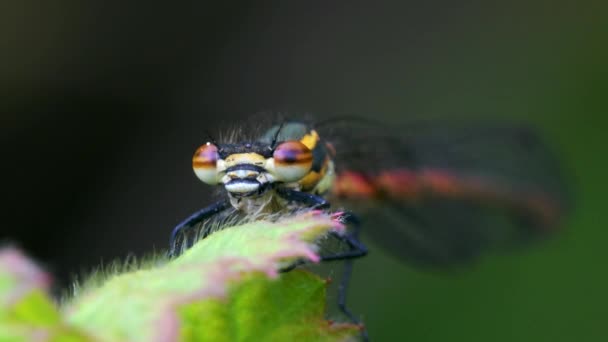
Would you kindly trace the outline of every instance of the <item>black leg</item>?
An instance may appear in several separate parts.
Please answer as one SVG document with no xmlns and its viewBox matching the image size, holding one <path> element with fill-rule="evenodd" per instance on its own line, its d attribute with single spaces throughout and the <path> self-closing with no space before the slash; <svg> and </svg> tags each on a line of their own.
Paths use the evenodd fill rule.
<svg viewBox="0 0 608 342">
<path fill-rule="evenodd" d="M 347 251 L 330 255 L 321 256 L 321 261 L 326 261 L 345 260 L 343 275 L 338 290 L 338 307 L 350 320 L 354 324 L 361 324 L 360 320 L 355 317 L 347 307 L 346 303 L 347 291 L 350 278 L 352 271 L 353 259 L 365 256 L 368 252 L 367 248 L 358 238 L 360 227 L 360 221 L 353 213 L 344 213 L 341 217 L 344 223 L 352 225 L 352 229 L 346 234 L 339 234 L 335 232 L 330 232 L 331 235 L 340 241 L 346 243 L 349 249 Z M 315 195 L 290 189 L 278 188 L 276 191 L 279 196 L 291 202 L 295 202 L 306 205 L 312 209 L 325 209 L 330 207 L 330 203 L 323 198 Z M 301 260 L 286 268 L 279 271 L 281 272 L 287 272 L 304 263 Z M 368 341 L 367 332 L 364 327 L 361 332 L 361 336 L 364 341 Z"/>
<path fill-rule="evenodd" d="M 361 322 L 348 308 L 346 303 L 347 299 L 347 292 L 352 272 L 353 264 L 355 258 L 362 257 L 366 255 L 368 251 L 366 247 L 358 238 L 361 225 L 359 220 L 354 214 L 346 213 L 342 217 L 345 224 L 350 224 L 352 228 L 347 235 L 340 236 L 341 240 L 345 242 L 349 246 L 349 250 L 345 252 L 327 256 L 322 256 L 321 261 L 344 260 L 343 275 L 340 282 L 338 290 L 338 306 L 342 313 L 348 317 L 353 324 L 361 324 Z M 369 340 L 366 329 L 363 327 L 360 335 L 365 342 Z"/>
<path fill-rule="evenodd" d="M 321 261 L 326 261 L 343 260 L 354 259 L 365 256 L 368 252 L 367 247 L 360 241 L 356 238 L 354 234 L 348 232 L 346 235 L 342 235 L 335 232 L 330 232 L 330 235 L 334 236 L 338 240 L 347 244 L 349 248 L 347 251 L 334 254 L 321 256 Z"/>
<path fill-rule="evenodd" d="M 321 256 L 321 261 L 345 260 L 358 258 L 366 255 L 368 251 L 366 246 L 358 239 L 361 225 L 357 215 L 347 212 L 341 215 L 341 219 L 344 223 L 351 226 L 351 229 L 346 234 L 342 235 L 332 231 L 330 234 L 340 241 L 346 243 L 350 247 L 348 251 L 330 255 Z"/>
<path fill-rule="evenodd" d="M 358 318 L 354 316 L 352 312 L 348 308 L 346 304 L 347 294 L 348 287 L 352 271 L 354 259 L 349 259 L 344 261 L 343 275 L 338 289 L 338 306 L 340 310 L 345 315 L 346 315 L 353 324 L 361 325 L 362 328 L 361 333 L 362 340 L 367 342 L 369 339 L 367 331 Z"/>
<path fill-rule="evenodd" d="M 175 245 L 176 240 L 179 235 L 184 233 L 195 226 L 198 223 L 230 207 L 229 201 L 225 200 L 213 204 L 200 210 L 193 214 L 185 220 L 178 224 L 173 230 L 170 238 L 169 255 L 171 257 L 179 255 L 178 249 Z"/>
<path fill-rule="evenodd" d="M 303 192 L 290 189 L 282 188 L 277 188 L 276 193 L 281 197 L 288 201 L 292 202 L 296 202 L 304 205 L 313 209 L 324 209 L 329 208 L 330 205 L 328 201 L 321 197 L 313 194 Z"/>
</svg>

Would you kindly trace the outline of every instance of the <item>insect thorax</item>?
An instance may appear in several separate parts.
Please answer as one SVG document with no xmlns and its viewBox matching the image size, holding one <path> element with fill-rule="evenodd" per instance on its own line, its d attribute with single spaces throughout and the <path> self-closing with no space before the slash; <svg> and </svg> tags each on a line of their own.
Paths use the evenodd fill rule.
<svg viewBox="0 0 608 342">
<path fill-rule="evenodd" d="M 254 215 L 264 213 L 272 212 L 274 208 L 279 208 L 278 200 L 276 194 L 274 190 L 269 190 L 257 196 L 237 197 L 228 192 L 229 199 L 232 206 L 236 209 L 246 214 L 250 214 Z"/>
</svg>

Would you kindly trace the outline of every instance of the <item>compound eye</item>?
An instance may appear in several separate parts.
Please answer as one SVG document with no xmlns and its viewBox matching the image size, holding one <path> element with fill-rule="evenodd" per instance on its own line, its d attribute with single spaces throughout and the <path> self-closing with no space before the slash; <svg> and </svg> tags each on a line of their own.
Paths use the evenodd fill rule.
<svg viewBox="0 0 608 342">
<path fill-rule="evenodd" d="M 304 144 L 298 141 L 287 141 L 277 146 L 273 154 L 275 174 L 281 181 L 292 182 L 299 180 L 309 172 L 312 165 L 313 158 L 311 150 Z"/>
<path fill-rule="evenodd" d="M 206 184 L 214 185 L 218 183 L 217 163 L 219 156 L 217 147 L 214 144 L 208 143 L 207 144 L 200 146 L 196 151 L 193 157 L 193 169 L 197 177 Z"/>
</svg>

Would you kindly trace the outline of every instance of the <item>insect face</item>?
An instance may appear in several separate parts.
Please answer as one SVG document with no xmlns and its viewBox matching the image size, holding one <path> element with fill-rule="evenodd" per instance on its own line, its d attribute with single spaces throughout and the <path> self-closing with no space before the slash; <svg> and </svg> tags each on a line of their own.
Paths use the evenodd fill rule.
<svg viewBox="0 0 608 342">
<path fill-rule="evenodd" d="M 193 170 L 200 180 L 211 185 L 222 184 L 230 195 L 237 198 L 258 196 L 264 193 L 275 184 L 285 184 L 297 182 L 305 176 L 310 171 L 313 161 L 312 153 L 308 147 L 299 141 L 287 141 L 279 144 L 274 148 L 267 144 L 255 143 L 249 143 L 218 145 L 207 143 L 198 148 L 193 157 Z"/>
</svg>

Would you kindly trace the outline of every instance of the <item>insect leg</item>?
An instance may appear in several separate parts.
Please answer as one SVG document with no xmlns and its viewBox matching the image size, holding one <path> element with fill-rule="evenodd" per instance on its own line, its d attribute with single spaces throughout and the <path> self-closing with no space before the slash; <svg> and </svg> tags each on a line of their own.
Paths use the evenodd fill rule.
<svg viewBox="0 0 608 342">
<path fill-rule="evenodd" d="M 320 257 L 322 261 L 341 260 L 345 260 L 344 262 L 343 275 L 340 282 L 338 290 L 338 307 L 350 320 L 353 324 L 361 324 L 361 322 L 348 308 L 346 303 L 348 286 L 349 284 L 353 266 L 354 258 L 362 257 L 367 254 L 367 248 L 358 238 L 361 225 L 359 220 L 353 213 L 346 213 L 341 217 L 345 223 L 349 224 L 353 227 L 347 235 L 338 236 L 343 241 L 349 245 L 350 250 L 343 253 Z M 361 332 L 361 336 L 364 341 L 368 341 L 367 332 L 364 327 Z"/>
<path fill-rule="evenodd" d="M 186 232 L 197 224 L 205 219 L 217 214 L 222 211 L 230 207 L 230 201 L 224 200 L 215 203 L 196 212 L 180 223 L 173 229 L 170 239 L 169 254 L 170 257 L 176 256 L 179 254 L 175 245 L 176 240 L 179 235 Z"/>
<path fill-rule="evenodd" d="M 353 213 L 343 213 L 342 220 L 347 224 L 351 224 L 353 227 L 351 231 L 345 234 L 339 234 L 335 232 L 330 232 L 330 234 L 340 241 L 348 245 L 349 250 L 344 252 L 330 255 L 321 256 L 321 261 L 345 260 L 343 275 L 338 290 L 338 308 L 349 318 L 352 323 L 357 324 L 362 323 L 352 313 L 347 307 L 346 303 L 347 291 L 350 278 L 352 271 L 353 259 L 365 256 L 368 252 L 367 248 L 358 238 L 360 227 L 360 221 Z M 277 194 L 289 201 L 298 202 L 316 208 L 322 209 L 330 206 L 329 202 L 319 196 L 289 189 L 277 189 Z M 304 262 L 300 261 L 286 268 L 281 270 L 281 272 L 288 272 Z M 368 341 L 367 331 L 363 328 L 361 332 L 361 336 L 364 341 Z"/>
<path fill-rule="evenodd" d="M 329 208 L 330 204 L 327 200 L 319 196 L 312 194 L 285 188 L 277 188 L 276 193 L 281 197 L 288 201 L 300 203 L 310 207 L 313 209 L 324 209 Z"/>
<path fill-rule="evenodd" d="M 342 260 L 353 259 L 365 256 L 369 252 L 367 248 L 358 238 L 361 225 L 357 216 L 351 213 L 347 212 L 342 214 L 341 218 L 343 222 L 352 226 L 352 228 L 345 234 L 340 234 L 336 232 L 330 232 L 330 234 L 340 241 L 346 243 L 350 247 L 348 251 L 338 253 L 330 255 L 321 256 L 322 261 Z"/>
<path fill-rule="evenodd" d="M 360 325 L 362 329 L 360 333 L 363 341 L 368 341 L 369 339 L 367 332 L 364 325 L 361 322 L 348 308 L 346 304 L 347 292 L 352 271 L 354 260 L 350 259 L 344 261 L 343 275 L 338 289 L 338 306 L 340 310 L 343 314 L 347 316 L 350 321 L 354 324 Z"/>
<path fill-rule="evenodd" d="M 368 251 L 366 246 L 354 236 L 351 234 L 343 235 L 333 232 L 328 233 L 340 241 L 347 244 L 350 250 L 330 255 L 320 256 L 320 261 L 328 261 L 345 260 L 345 262 L 353 261 L 351 260 L 362 257 L 366 255 Z M 300 260 L 280 270 L 280 272 L 287 272 L 292 270 L 298 266 L 305 264 L 306 262 Z"/>
</svg>

